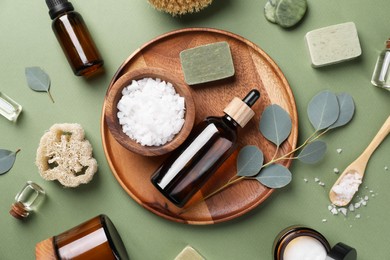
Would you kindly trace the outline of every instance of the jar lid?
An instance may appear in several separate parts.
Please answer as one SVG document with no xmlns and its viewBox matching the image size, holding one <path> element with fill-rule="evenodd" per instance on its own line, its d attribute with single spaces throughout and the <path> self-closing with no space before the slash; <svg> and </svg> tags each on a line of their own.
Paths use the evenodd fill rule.
<svg viewBox="0 0 390 260">
<path fill-rule="evenodd" d="M 334 246 L 328 254 L 326 260 L 356 260 L 357 258 L 357 250 L 343 243 L 339 242 Z"/>
</svg>

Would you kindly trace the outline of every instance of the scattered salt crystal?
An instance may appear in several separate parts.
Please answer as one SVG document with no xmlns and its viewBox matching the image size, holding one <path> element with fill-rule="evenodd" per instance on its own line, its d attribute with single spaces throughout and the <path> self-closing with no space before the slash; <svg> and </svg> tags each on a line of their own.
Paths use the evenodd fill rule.
<svg viewBox="0 0 390 260">
<path fill-rule="evenodd" d="M 327 219 L 322 219 L 323 224 L 324 223 L 327 222 Z"/>
<path fill-rule="evenodd" d="M 361 200 L 361 204 L 364 206 L 368 205 L 367 204 L 367 202 L 363 200 L 362 202 Z"/>
<path fill-rule="evenodd" d="M 355 203 L 354 205 L 355 209 L 356 209 L 360 208 L 361 204 L 359 203 Z"/>
<path fill-rule="evenodd" d="M 306 178 L 302 179 L 305 181 L 306 184 L 308 181 L 308 179 Z"/>
<path fill-rule="evenodd" d="M 340 148 L 339 148 L 336 150 L 338 154 L 341 154 L 342 153 L 342 149 Z"/>
<path fill-rule="evenodd" d="M 145 78 L 137 81 L 133 80 L 130 85 L 123 89 L 121 98 L 117 105 L 118 111 L 117 116 L 122 127 L 123 132 L 132 139 L 144 146 L 159 146 L 171 141 L 176 134 L 180 131 L 184 123 L 185 105 L 184 98 L 177 94 L 171 83 L 163 81 L 159 79 Z"/>
<path fill-rule="evenodd" d="M 369 200 L 369 197 L 366 195 L 364 198 L 365 201 Z"/>
<path fill-rule="evenodd" d="M 332 190 L 336 195 L 336 199 L 335 204 L 343 204 L 344 201 L 350 201 L 358 189 L 359 185 L 362 183 L 362 179 L 360 175 L 356 172 L 350 172 L 345 175 L 338 184 L 333 186 Z"/>
<path fill-rule="evenodd" d="M 353 212 L 355 209 L 354 205 L 352 204 L 350 204 L 348 208 L 349 210 L 349 211 Z"/>
<path fill-rule="evenodd" d="M 345 208 L 340 208 L 338 209 L 340 213 L 341 212 L 344 216 L 347 216 L 347 209 Z"/>
<path fill-rule="evenodd" d="M 314 178 L 315 183 L 316 182 L 319 182 L 321 180 L 318 178 Z"/>
<path fill-rule="evenodd" d="M 334 173 L 338 174 L 339 173 L 339 169 L 337 168 L 335 168 L 333 169 Z"/>
<path fill-rule="evenodd" d="M 385 166 L 384 169 L 386 171 L 388 171 L 389 167 L 388 169 L 388 166 Z"/>
<path fill-rule="evenodd" d="M 322 182 L 317 183 L 321 186 L 325 186 L 325 184 L 326 183 Z"/>
<path fill-rule="evenodd" d="M 355 218 L 360 219 L 361 217 L 360 213 L 359 215 L 358 213 L 355 217 Z"/>
<path fill-rule="evenodd" d="M 328 205 L 328 210 L 331 211 L 332 210 L 334 206 L 330 205 Z"/>
<path fill-rule="evenodd" d="M 375 197 L 375 194 L 371 194 L 372 197 Z"/>
<path fill-rule="evenodd" d="M 336 207 L 335 207 L 330 210 L 333 215 L 337 215 L 338 213 L 338 211 Z"/>
</svg>

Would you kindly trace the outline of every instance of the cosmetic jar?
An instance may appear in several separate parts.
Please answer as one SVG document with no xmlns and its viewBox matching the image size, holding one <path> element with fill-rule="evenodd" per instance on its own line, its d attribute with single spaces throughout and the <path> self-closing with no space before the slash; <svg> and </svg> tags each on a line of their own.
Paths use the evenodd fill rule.
<svg viewBox="0 0 390 260">
<path fill-rule="evenodd" d="M 301 260 L 305 259 L 316 260 L 357 260 L 357 253 L 355 249 L 343 243 L 338 243 L 332 249 L 326 238 L 322 234 L 315 230 L 304 226 L 291 226 L 281 231 L 275 239 L 273 247 L 273 254 L 274 260 Z"/>
<path fill-rule="evenodd" d="M 36 260 L 63 260 L 67 259 L 78 260 L 91 260 L 95 259 L 116 260 L 128 260 L 129 258 L 124 245 L 119 234 L 110 219 L 106 215 L 102 214 L 85 222 L 58 235 L 52 237 L 41 242 L 36 245 Z"/>
</svg>

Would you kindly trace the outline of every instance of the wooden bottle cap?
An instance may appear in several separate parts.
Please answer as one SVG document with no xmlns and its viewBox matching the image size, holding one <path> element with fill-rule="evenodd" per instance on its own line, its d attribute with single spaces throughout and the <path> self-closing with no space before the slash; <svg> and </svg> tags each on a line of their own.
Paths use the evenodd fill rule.
<svg viewBox="0 0 390 260">
<path fill-rule="evenodd" d="M 224 113 L 231 117 L 238 125 L 243 128 L 250 120 L 254 115 L 255 114 L 253 110 L 244 102 L 240 99 L 236 97 L 233 98 L 233 99 L 224 110 Z"/>
<path fill-rule="evenodd" d="M 55 252 L 53 241 L 53 237 L 49 238 L 36 244 L 35 251 L 36 260 L 57 260 L 57 258 Z"/>
</svg>

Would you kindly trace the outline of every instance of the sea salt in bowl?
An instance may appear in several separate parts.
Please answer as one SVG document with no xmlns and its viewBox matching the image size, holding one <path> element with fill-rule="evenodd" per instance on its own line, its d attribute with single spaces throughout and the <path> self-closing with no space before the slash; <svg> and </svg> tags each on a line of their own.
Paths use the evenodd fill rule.
<svg viewBox="0 0 390 260">
<path fill-rule="evenodd" d="M 135 153 L 145 156 L 154 156 L 163 155 L 172 151 L 182 144 L 189 134 L 192 129 L 195 118 L 195 105 L 189 88 L 180 78 L 164 69 L 156 68 L 142 68 L 127 72 L 116 81 L 108 91 L 106 95 L 105 106 L 105 117 L 108 128 L 113 137 L 125 148 Z M 182 109 L 182 104 L 184 98 L 184 112 Z"/>
</svg>

